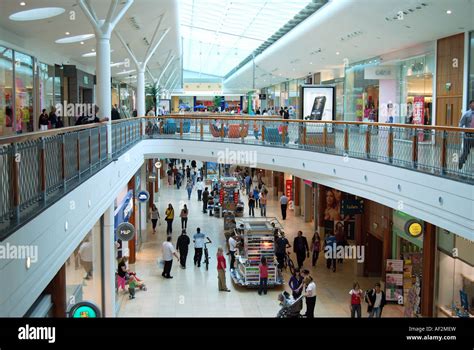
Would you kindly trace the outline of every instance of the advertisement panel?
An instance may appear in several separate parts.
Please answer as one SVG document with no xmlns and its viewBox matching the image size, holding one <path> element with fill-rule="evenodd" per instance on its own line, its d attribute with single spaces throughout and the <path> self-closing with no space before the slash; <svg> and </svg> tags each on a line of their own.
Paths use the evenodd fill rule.
<svg viewBox="0 0 474 350">
<path fill-rule="evenodd" d="M 301 87 L 302 106 L 302 110 L 300 114 L 304 120 L 314 120 L 331 121 L 335 119 L 335 87 L 333 86 L 305 85 Z"/>
</svg>

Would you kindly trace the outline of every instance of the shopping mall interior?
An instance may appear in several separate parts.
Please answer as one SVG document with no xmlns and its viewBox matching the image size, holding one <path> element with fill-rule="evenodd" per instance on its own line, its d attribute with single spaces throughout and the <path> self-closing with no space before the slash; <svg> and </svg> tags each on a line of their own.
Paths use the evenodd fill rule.
<svg viewBox="0 0 474 350">
<path fill-rule="evenodd" d="M 474 149 L 474 62 L 474 0 L 1 0 L 0 5 L 0 280 L 0 317 L 59 318 L 113 317 L 212 318 L 474 318 Z"/>
</svg>

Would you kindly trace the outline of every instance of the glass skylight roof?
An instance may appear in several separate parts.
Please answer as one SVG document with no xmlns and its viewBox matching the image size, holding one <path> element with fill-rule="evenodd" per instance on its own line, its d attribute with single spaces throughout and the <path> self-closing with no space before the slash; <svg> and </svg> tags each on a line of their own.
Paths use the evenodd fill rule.
<svg viewBox="0 0 474 350">
<path fill-rule="evenodd" d="M 179 0 L 181 31 L 183 41 L 184 69 L 201 73 L 222 76 L 228 73 L 311 2 L 310 0 Z"/>
</svg>

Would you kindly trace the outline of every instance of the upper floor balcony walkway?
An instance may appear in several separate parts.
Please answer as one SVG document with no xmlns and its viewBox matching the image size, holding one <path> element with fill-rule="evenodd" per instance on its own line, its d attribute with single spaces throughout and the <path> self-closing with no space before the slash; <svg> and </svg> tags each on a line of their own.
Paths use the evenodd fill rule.
<svg viewBox="0 0 474 350">
<path fill-rule="evenodd" d="M 261 147 L 271 148 L 281 155 L 287 154 L 296 159 L 300 151 L 337 156 L 342 166 L 352 159 L 384 165 L 383 171 L 388 174 L 400 168 L 422 174 L 469 185 L 474 183 L 474 156 L 467 152 L 474 141 L 474 129 L 427 126 L 336 121 L 332 122 L 275 119 L 271 117 L 258 118 L 215 114 L 206 116 L 200 115 L 174 115 L 163 117 L 143 117 L 113 122 L 110 128 L 105 122 L 8 137 L 0 139 L 0 242 L 73 189 L 105 167 L 139 142 L 151 139 L 174 140 L 173 147 L 187 141 L 206 143 L 211 148 L 216 148 L 214 142 L 234 150 L 257 150 Z M 159 155 L 159 149 L 152 152 Z M 239 161 L 239 155 L 233 160 Z"/>
</svg>

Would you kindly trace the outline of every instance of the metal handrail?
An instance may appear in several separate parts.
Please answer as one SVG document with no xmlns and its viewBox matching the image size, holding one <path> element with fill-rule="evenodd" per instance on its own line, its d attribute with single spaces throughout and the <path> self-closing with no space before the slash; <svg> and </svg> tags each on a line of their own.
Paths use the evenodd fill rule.
<svg viewBox="0 0 474 350">
<path fill-rule="evenodd" d="M 109 163 L 112 158 L 117 156 L 144 138 L 155 138 L 235 143 L 304 150 L 372 161 L 405 168 L 468 183 L 474 183 L 474 164 L 473 157 L 465 159 L 464 169 L 459 169 L 454 156 L 459 158 L 462 145 L 466 147 L 470 145 L 465 139 L 474 136 L 474 129 L 449 127 L 361 122 L 290 120 L 272 117 L 260 117 L 220 114 L 173 114 L 165 116 L 129 118 L 110 122 L 110 126 L 105 122 L 69 127 L 0 138 L 0 239 L 49 205 Z M 212 125 L 216 119 L 223 126 L 218 129 Z M 107 150 L 108 140 L 112 145 L 112 150 Z M 169 123 L 170 118 L 176 123 Z"/>
</svg>

